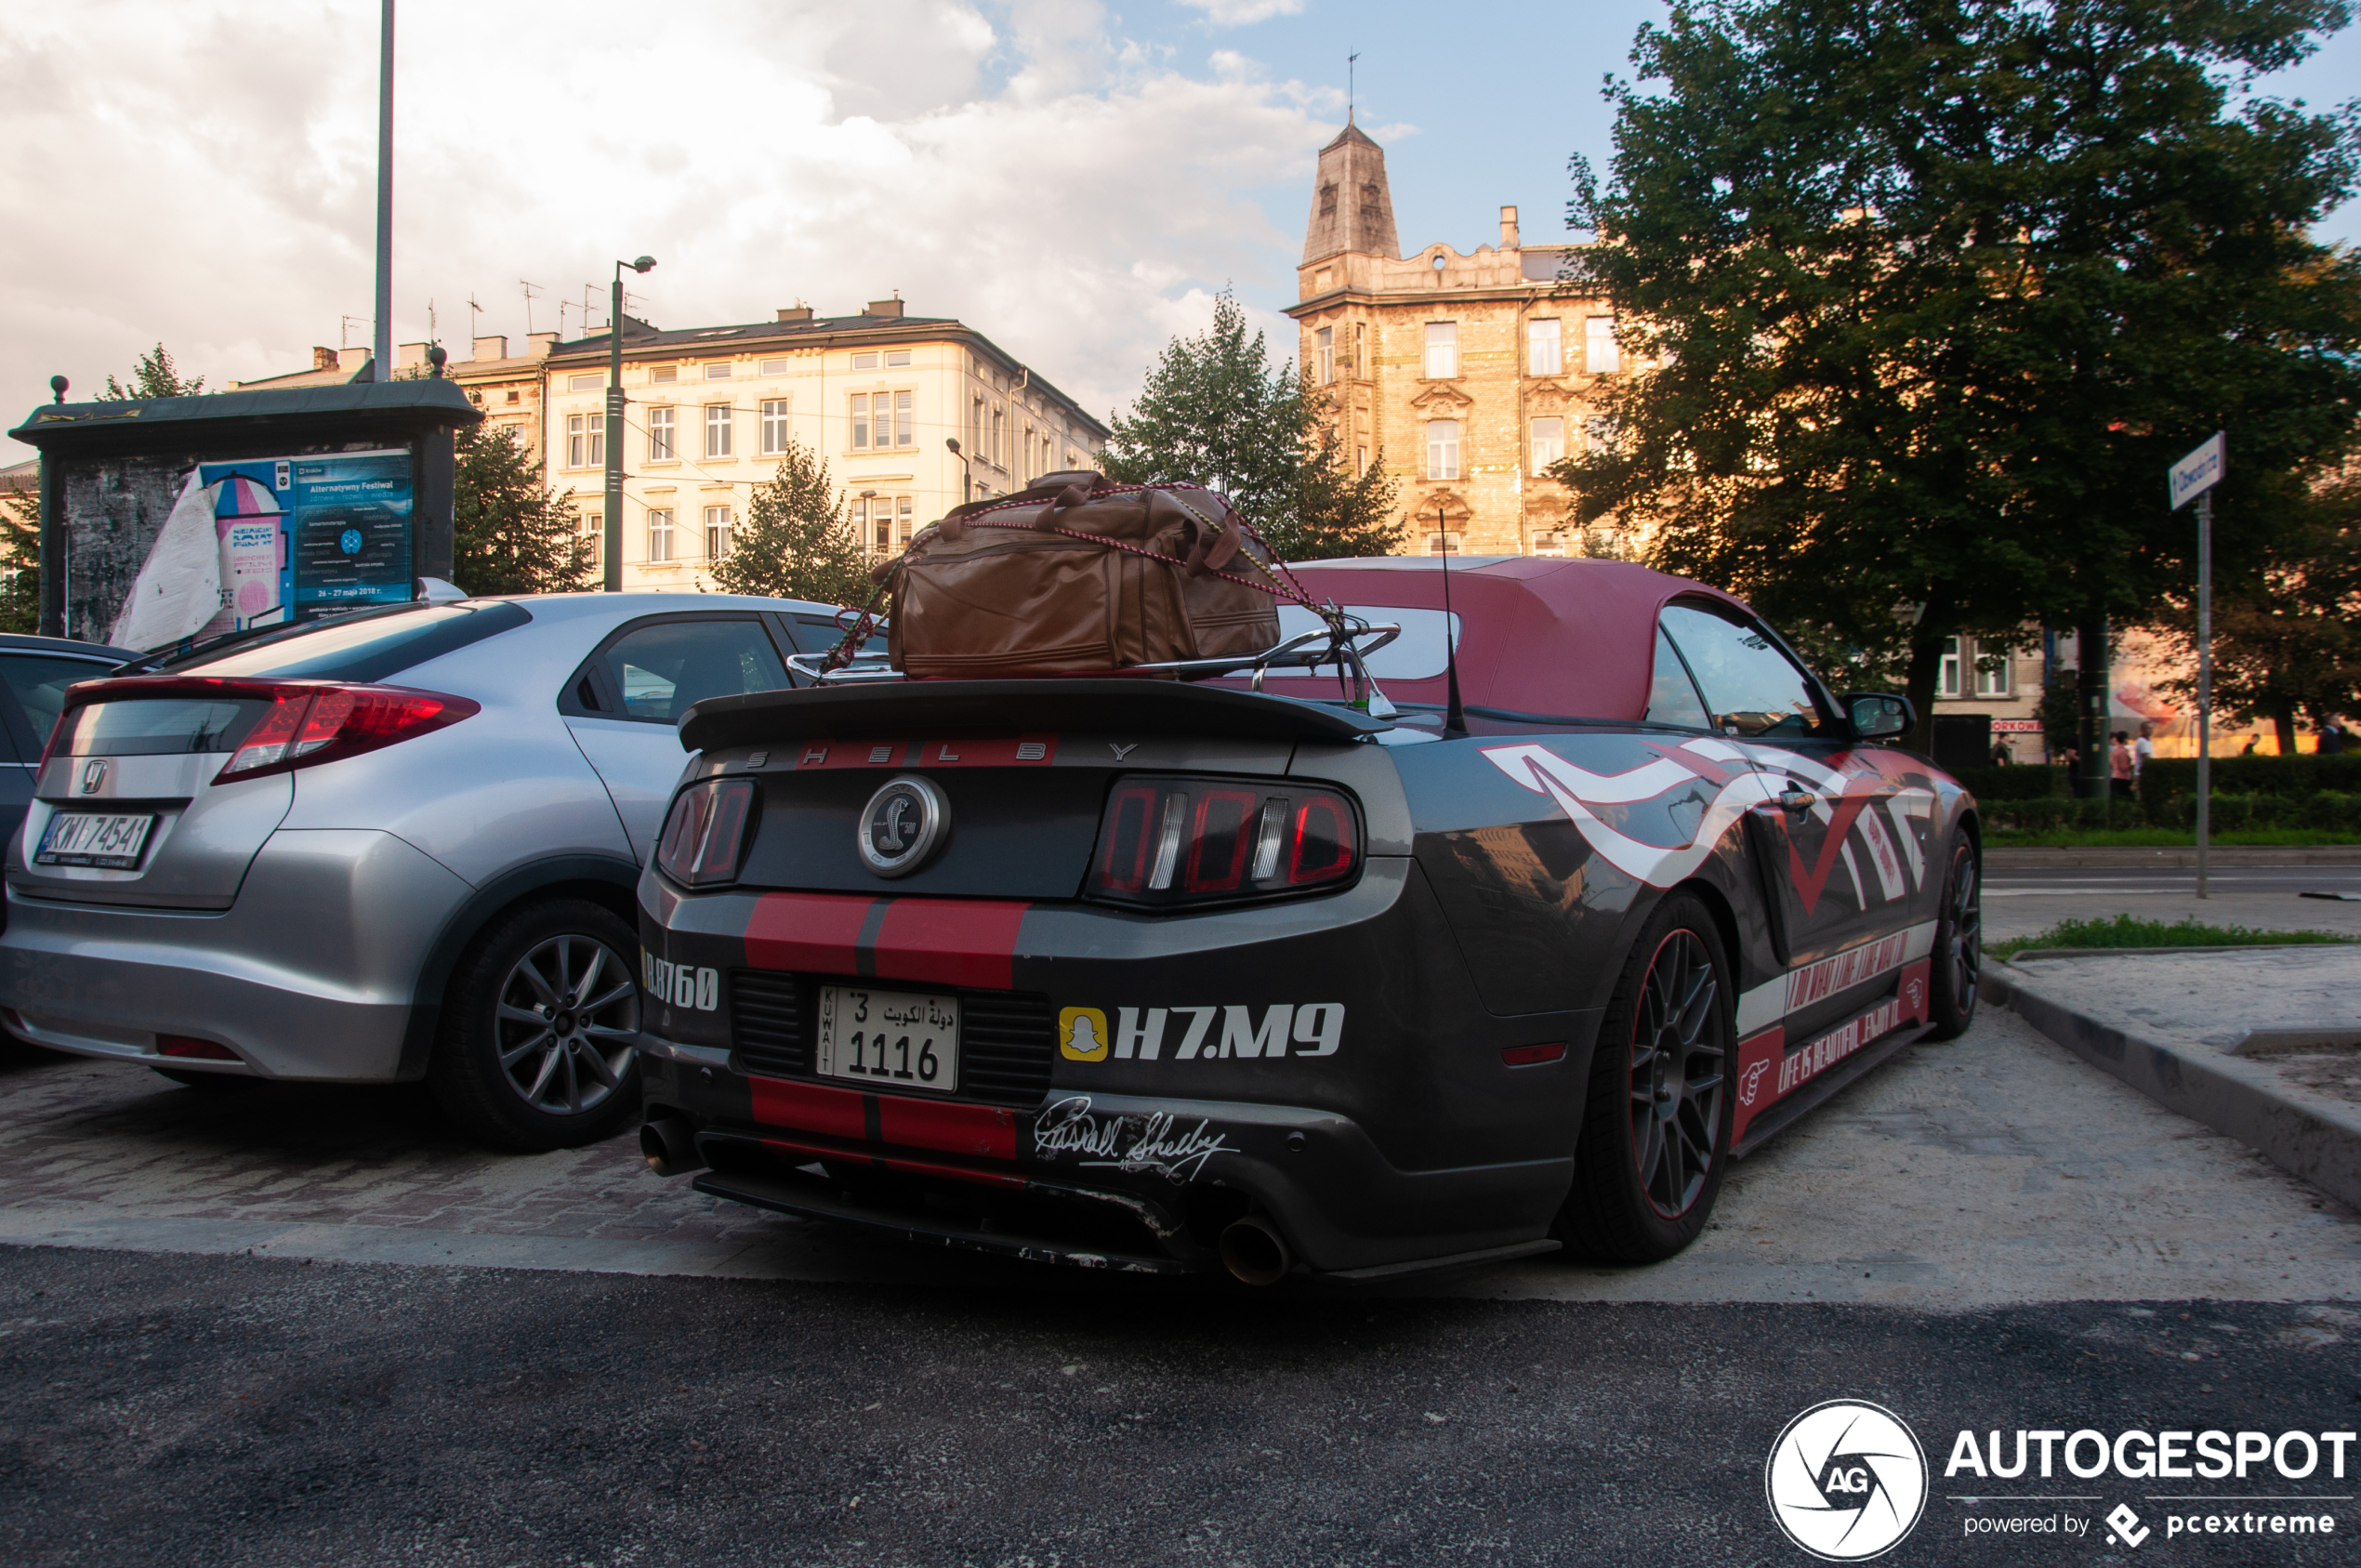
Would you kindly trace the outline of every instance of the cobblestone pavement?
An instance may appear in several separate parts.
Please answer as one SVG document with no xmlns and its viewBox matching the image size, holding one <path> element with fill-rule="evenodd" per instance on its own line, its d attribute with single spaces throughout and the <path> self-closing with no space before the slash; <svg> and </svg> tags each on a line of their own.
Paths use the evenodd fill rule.
<svg viewBox="0 0 2361 1568">
<path fill-rule="evenodd" d="M 1576 1266 L 1553 1258 L 1396 1285 L 1394 1294 L 1676 1301 L 1874 1301 L 1946 1310 L 2011 1301 L 2196 1296 L 2320 1300 L 2361 1292 L 2361 1219 L 2237 1144 L 2174 1114 L 2073 1058 L 2011 1015 L 1990 1011 L 1958 1043 L 1912 1047 L 1734 1170 L 1708 1232 L 1681 1258 L 1643 1271 Z M 720 1203 L 647 1174 L 628 1136 L 586 1151 L 524 1156 L 473 1148 L 454 1138 L 421 1090 L 274 1087 L 223 1097 L 178 1087 L 143 1069 L 7 1046 L 0 1053 L 0 1242 L 397 1262 L 1033 1288 L 1042 1270 L 923 1249 Z"/>
</svg>

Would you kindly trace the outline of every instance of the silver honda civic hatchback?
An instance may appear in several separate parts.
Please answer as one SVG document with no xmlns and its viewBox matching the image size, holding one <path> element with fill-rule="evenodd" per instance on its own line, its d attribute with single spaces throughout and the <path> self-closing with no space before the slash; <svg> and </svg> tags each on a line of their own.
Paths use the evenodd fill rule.
<svg viewBox="0 0 2361 1568">
<path fill-rule="evenodd" d="M 698 698 L 789 686 L 788 656 L 827 648 L 839 635 L 830 606 L 732 596 L 592 594 L 404 604 L 267 633 L 69 690 L 6 863 L 7 920 L 0 940 L 0 1017 L 23 1038 L 61 1050 L 143 1062 L 191 1087 L 226 1088 L 257 1079 L 367 1083 L 426 1079 L 455 1120 L 481 1139 L 525 1149 L 578 1145 L 611 1135 L 637 1113 L 640 1000 L 632 892 L 685 759 L 675 723 Z"/>
</svg>

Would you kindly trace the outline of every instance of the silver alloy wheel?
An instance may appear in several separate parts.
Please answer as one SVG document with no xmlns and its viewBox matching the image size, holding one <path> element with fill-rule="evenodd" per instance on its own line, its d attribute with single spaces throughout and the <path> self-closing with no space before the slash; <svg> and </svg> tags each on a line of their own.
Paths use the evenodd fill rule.
<svg viewBox="0 0 2361 1568">
<path fill-rule="evenodd" d="M 498 992 L 495 1034 L 501 1068 L 514 1089 L 534 1109 L 556 1115 L 575 1115 L 597 1107 L 619 1087 L 628 1068 L 640 1021 L 639 995 L 627 962 L 608 945 L 587 935 L 569 933 L 548 938 L 532 948 L 510 970 Z"/>
</svg>

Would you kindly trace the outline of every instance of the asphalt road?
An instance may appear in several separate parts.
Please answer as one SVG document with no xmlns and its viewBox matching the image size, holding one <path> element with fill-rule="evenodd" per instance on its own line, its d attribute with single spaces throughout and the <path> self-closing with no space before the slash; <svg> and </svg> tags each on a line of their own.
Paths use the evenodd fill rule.
<svg viewBox="0 0 2361 1568">
<path fill-rule="evenodd" d="M 2126 1481 L 1985 1484 L 1996 1494 L 2084 1494 L 2078 1502 L 1970 1502 L 1941 1469 L 1960 1429 L 2352 1429 L 2361 1417 L 2361 1312 L 2270 1304 L 2073 1304 L 1945 1316 L 1871 1308 L 1401 1301 L 1323 1292 L 1285 1298 L 1065 1276 L 996 1294 L 10 1248 L 0 1253 L 6 1474 L 0 1558 L 20 1564 L 1059 1564 L 1804 1563 L 1766 1516 L 1762 1461 L 1788 1417 L 1835 1396 L 1869 1398 L 1909 1422 L 1934 1467 L 1926 1509 L 1899 1562 L 2109 1561 L 2098 1519 L 2121 1501 L 2155 1524 L 2160 1494 L 2270 1494 L 2303 1502 L 2203 1506 L 2323 1511 L 2361 1531 L 2350 1481 L 2217 1487 Z M 2166 1543 L 2159 1532 L 2140 1561 L 2351 1562 L 2350 1538 Z M 1968 1537 L 1967 1519 L 2074 1515 L 2086 1536 Z"/>
<path fill-rule="evenodd" d="M 2006 863 L 1988 869 L 1984 890 L 1986 933 L 1990 941 L 2034 934 L 2064 919 L 2105 919 L 2125 913 L 2170 922 L 2190 917 L 2209 924 L 2269 929 L 2325 929 L 2361 936 L 2361 864 L 2273 865 L 2228 864 L 2209 869 L 2208 899 L 2196 899 L 2194 869 L 2130 865 L 2098 866 L 2028 866 Z M 2339 892 L 2353 895 L 2351 901 L 2304 898 L 2306 892 Z"/>
</svg>

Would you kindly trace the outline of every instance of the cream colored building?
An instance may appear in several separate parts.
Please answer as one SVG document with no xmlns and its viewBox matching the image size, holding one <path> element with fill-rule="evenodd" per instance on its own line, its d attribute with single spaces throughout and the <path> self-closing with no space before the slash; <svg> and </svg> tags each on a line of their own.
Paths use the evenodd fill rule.
<svg viewBox="0 0 2361 1568">
<path fill-rule="evenodd" d="M 485 415 L 485 428 L 508 430 L 530 458 L 540 458 L 544 433 L 544 364 L 560 340 L 559 333 L 530 334 L 523 353 L 510 356 L 506 336 L 477 336 L 472 340 L 470 359 L 447 362 L 443 373 L 464 389 Z M 409 351 L 415 346 L 423 359 L 424 345 L 403 345 L 398 356 L 405 368 L 410 363 Z"/>
<path fill-rule="evenodd" d="M 1560 555 L 1583 552 L 1569 520 L 1570 492 L 1543 472 L 1551 462 L 1603 437 L 1595 394 L 1624 368 L 1611 308 L 1581 285 L 1559 280 L 1578 268 L 1578 247 L 1523 245 L 1514 207 L 1501 208 L 1499 242 L 1464 254 L 1441 242 L 1401 256 L 1382 150 L 1351 122 L 1320 155 L 1299 281 L 1299 362 L 1334 400 L 1340 447 L 1357 471 L 1379 460 L 1400 482 L 1400 506 L 1412 525 L 1405 547 L 1414 552 Z"/>
<path fill-rule="evenodd" d="M 773 322 L 662 332 L 627 317 L 624 336 L 625 446 L 624 586 L 688 592 L 714 586 L 710 568 L 728 549 L 753 490 L 771 480 L 790 439 L 822 455 L 867 552 L 889 555 L 964 498 L 1009 494 L 1049 471 L 1092 467 L 1109 431 L 1074 402 L 980 334 L 953 319 L 911 317 L 892 299 L 870 303 L 861 314 L 818 319 L 809 308 L 779 310 Z M 604 398 L 611 342 L 604 333 L 555 347 L 540 364 L 547 482 L 572 491 L 586 534 L 603 539 Z"/>
</svg>

